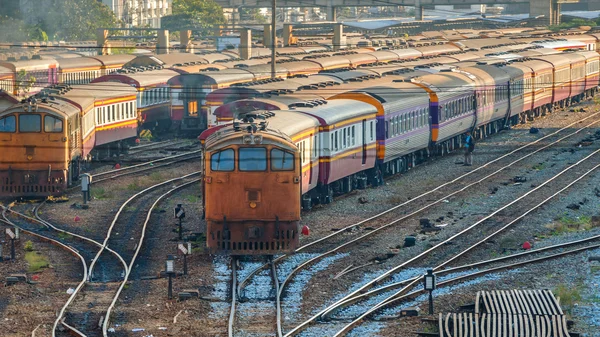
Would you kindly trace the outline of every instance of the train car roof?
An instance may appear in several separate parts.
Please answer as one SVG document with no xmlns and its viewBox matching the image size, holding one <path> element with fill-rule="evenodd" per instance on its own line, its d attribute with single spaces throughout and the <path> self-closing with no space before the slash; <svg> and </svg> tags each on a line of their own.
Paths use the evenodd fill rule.
<svg viewBox="0 0 600 337">
<path fill-rule="evenodd" d="M 295 77 L 288 80 L 300 84 L 299 89 L 304 89 L 313 87 L 317 90 L 317 87 L 323 87 L 337 85 L 344 82 L 340 79 L 335 77 L 329 76 L 326 74 L 316 74 L 318 75 L 313 75 L 305 77 Z"/>
<path fill-rule="evenodd" d="M 12 70 L 6 67 L 0 66 L 0 76 L 12 76 L 13 72 Z"/>
<path fill-rule="evenodd" d="M 300 74 L 315 74 L 319 73 L 322 69 L 322 67 L 318 61 L 313 59 L 309 59 L 307 60 L 297 61 L 281 63 L 281 65 L 287 69 L 288 76 L 292 76 Z M 269 75 L 270 73 L 270 64 L 269 66 Z"/>
<path fill-rule="evenodd" d="M 218 71 L 209 71 L 205 72 L 184 74 L 178 77 L 184 84 L 189 85 L 193 84 L 198 85 L 208 84 L 211 85 L 216 85 L 230 83 L 237 83 L 247 81 L 251 81 L 255 79 L 255 75 L 245 68 L 234 68 L 232 69 L 225 69 Z"/>
<path fill-rule="evenodd" d="M 391 103 L 401 101 L 408 106 L 416 104 L 425 104 L 429 102 L 429 96 L 426 91 L 426 90 L 410 82 L 390 82 L 389 84 L 370 87 L 354 90 L 356 92 L 363 92 L 372 96 L 382 103 Z"/>
<path fill-rule="evenodd" d="M 341 83 L 353 80 L 362 79 L 366 79 L 379 77 L 381 76 L 377 72 L 370 69 L 364 68 L 360 68 L 356 70 L 351 70 L 332 72 L 326 72 L 320 73 L 320 75 L 327 76 L 334 78 L 339 79 Z"/>
<path fill-rule="evenodd" d="M 522 60 L 516 60 L 511 63 L 512 64 L 522 63 L 524 65 L 532 69 L 533 72 L 538 72 L 543 70 L 552 69 L 552 65 L 549 63 L 541 60 L 533 59 L 524 59 Z"/>
<path fill-rule="evenodd" d="M 1 112 L 18 103 L 19 103 L 19 99 L 15 96 L 1 89 L 0 90 L 0 112 Z"/>
<path fill-rule="evenodd" d="M 475 65 L 475 66 L 460 68 L 460 70 L 478 77 L 482 80 L 485 85 L 492 86 L 498 84 L 504 84 L 508 82 L 510 78 L 507 72 L 503 71 L 496 66 L 488 65 Z"/>
<path fill-rule="evenodd" d="M 260 65 L 257 65 L 246 68 L 242 68 L 252 73 L 255 79 L 261 79 L 270 78 L 271 74 L 271 64 L 264 64 Z M 276 77 L 285 78 L 289 75 L 289 71 L 287 67 L 287 63 L 283 63 L 281 64 L 276 64 L 275 67 Z M 293 63 L 292 61 L 288 63 Z M 237 70 L 242 70 L 241 68 Z"/>
<path fill-rule="evenodd" d="M 152 66 L 162 66 L 166 68 L 172 67 L 176 64 L 182 64 L 186 63 L 195 62 L 206 63 L 207 61 L 200 55 L 193 54 L 189 53 L 175 53 L 171 54 L 164 54 L 140 55 L 136 57 L 130 61 L 126 63 L 124 67 Z"/>
<path fill-rule="evenodd" d="M 46 70 L 50 68 L 54 68 L 58 66 L 58 62 L 53 59 L 43 60 L 39 60 L 33 59 L 35 60 L 22 60 L 10 62 L 8 61 L 0 61 L 0 65 L 13 71 L 18 71 L 23 70 L 27 71 Z"/>
<path fill-rule="evenodd" d="M 458 47 L 454 45 L 450 44 L 445 44 L 441 45 L 435 45 L 420 47 L 414 47 L 414 50 L 415 49 L 422 53 L 423 56 L 430 56 L 453 52 L 462 50 Z"/>
<path fill-rule="evenodd" d="M 55 98 L 69 101 L 76 105 L 78 105 L 80 109 L 84 111 L 89 107 L 97 103 L 103 103 L 103 101 L 119 98 L 128 97 L 135 100 L 137 90 L 129 85 L 124 83 L 115 83 L 103 82 L 105 83 L 100 83 L 80 85 L 71 85 L 71 89 L 61 94 L 57 93 L 51 87 L 44 90 Z"/>
<path fill-rule="evenodd" d="M 276 130 L 286 135 L 291 138 L 308 129 L 317 128 L 320 124 L 317 118 L 305 114 L 298 111 L 288 110 L 275 110 L 269 111 L 275 114 L 275 116 L 267 119 L 268 125 L 268 129 Z"/>
<path fill-rule="evenodd" d="M 102 63 L 98 60 L 93 58 L 85 57 L 79 57 L 81 58 L 62 59 L 58 59 L 59 69 L 67 69 L 88 68 L 96 68 L 101 69 Z"/>
<path fill-rule="evenodd" d="M 507 73 L 508 76 L 512 79 L 518 79 L 516 80 L 523 78 L 524 75 L 526 71 L 530 73 L 532 71 L 528 68 L 522 67 L 511 67 L 510 64 L 503 64 L 501 65 L 495 65 L 497 68 Z M 528 71 L 526 70 L 529 69 Z"/>
<path fill-rule="evenodd" d="M 75 53 L 59 53 L 55 54 L 49 53 L 44 53 L 40 54 L 37 54 L 43 59 L 53 59 L 57 60 L 62 59 L 66 59 L 81 58 L 82 56 L 81 54 Z"/>
<path fill-rule="evenodd" d="M 208 63 L 211 64 L 216 62 L 223 61 L 231 60 L 239 58 L 239 56 L 237 57 L 233 56 L 235 55 L 230 55 L 218 53 L 213 53 L 209 54 L 201 54 L 197 56 L 200 56 L 204 61 L 204 63 Z"/>
<path fill-rule="evenodd" d="M 574 55 L 570 53 L 563 53 L 555 55 L 548 55 L 540 56 L 533 59 L 546 61 L 551 63 L 555 68 L 568 65 L 574 61 L 584 61 L 585 57 L 581 55 Z"/>
<path fill-rule="evenodd" d="M 412 81 L 416 83 L 420 83 L 428 87 L 436 93 L 440 101 L 450 97 L 454 97 L 457 93 L 469 91 L 473 90 L 476 85 L 475 79 L 465 76 L 465 74 L 450 72 L 445 72 L 443 73 L 432 74 L 412 79 Z"/>
<path fill-rule="evenodd" d="M 345 68 L 349 68 L 351 64 L 349 59 L 344 55 L 337 55 L 339 56 L 324 57 L 320 58 L 316 58 L 304 59 L 309 60 L 318 64 L 321 66 L 322 70 L 327 70 Z"/>
<path fill-rule="evenodd" d="M 594 51 L 585 51 L 581 50 L 583 51 L 577 51 L 573 53 L 584 56 L 587 59 L 596 58 L 600 57 L 600 55 L 598 52 Z"/>
<path fill-rule="evenodd" d="M 376 57 L 378 62 L 386 62 L 397 61 L 399 58 L 398 54 L 387 50 L 383 50 L 379 51 L 373 52 L 370 54 Z"/>
<path fill-rule="evenodd" d="M 422 52 L 416 49 L 412 48 L 406 48 L 402 49 L 391 49 L 387 51 L 397 54 L 399 60 L 409 59 L 421 57 L 423 56 Z"/>
<path fill-rule="evenodd" d="M 297 110 L 318 118 L 322 126 L 328 126 L 354 118 L 370 114 L 376 114 L 377 110 L 373 105 L 355 100 L 347 99 L 338 99 L 334 100 L 329 100 L 327 104 L 315 106 L 311 108 L 301 107 L 297 108 Z"/>
<path fill-rule="evenodd" d="M 378 59 L 375 55 L 368 53 L 358 53 L 356 54 L 346 54 L 342 55 L 345 57 L 349 60 L 352 67 L 356 67 L 361 65 L 370 64 L 376 63 Z"/>
<path fill-rule="evenodd" d="M 551 41 L 534 41 L 530 43 L 532 44 L 541 46 L 545 48 L 549 48 L 558 50 L 562 50 L 572 48 L 580 48 L 584 49 L 588 47 L 585 43 L 577 41 L 557 40 L 553 40 Z"/>
<path fill-rule="evenodd" d="M 120 54 L 116 55 L 107 55 L 89 56 L 101 62 L 104 66 L 108 66 L 123 65 L 129 62 L 135 58 L 137 57 L 135 55 L 127 54 Z"/>
<path fill-rule="evenodd" d="M 140 88 L 149 87 L 162 84 L 167 84 L 170 79 L 180 74 L 170 69 L 162 69 L 160 70 L 156 70 L 133 73 L 111 74 L 102 76 L 92 81 L 92 83 L 111 82 L 117 82 L 124 83 Z"/>
</svg>

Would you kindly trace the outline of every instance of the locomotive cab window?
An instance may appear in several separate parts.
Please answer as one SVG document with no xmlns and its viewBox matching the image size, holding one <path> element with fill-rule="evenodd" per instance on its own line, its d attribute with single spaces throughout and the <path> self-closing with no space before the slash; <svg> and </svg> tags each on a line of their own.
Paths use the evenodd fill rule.
<svg viewBox="0 0 600 337">
<path fill-rule="evenodd" d="M 63 124 L 62 120 L 59 119 L 51 116 L 45 116 L 44 119 L 44 132 L 59 133 L 63 131 Z"/>
<path fill-rule="evenodd" d="M 227 149 L 215 153 L 211 155 L 211 171 L 234 171 L 234 149 Z"/>
<path fill-rule="evenodd" d="M 19 131 L 22 132 L 41 132 L 41 116 L 36 114 L 26 114 L 28 115 L 22 114 L 24 115 L 19 115 Z"/>
<path fill-rule="evenodd" d="M 266 148 L 240 148 L 238 153 L 239 163 L 239 171 L 265 171 L 267 168 L 267 153 Z"/>
<path fill-rule="evenodd" d="M 12 115 L 0 119 L 0 132 L 15 132 L 16 130 L 16 119 L 14 115 Z"/>
<path fill-rule="evenodd" d="M 284 151 L 277 149 L 272 149 L 270 154 L 271 162 L 271 170 L 276 171 L 290 171 L 294 169 L 294 156 L 291 152 Z"/>
</svg>

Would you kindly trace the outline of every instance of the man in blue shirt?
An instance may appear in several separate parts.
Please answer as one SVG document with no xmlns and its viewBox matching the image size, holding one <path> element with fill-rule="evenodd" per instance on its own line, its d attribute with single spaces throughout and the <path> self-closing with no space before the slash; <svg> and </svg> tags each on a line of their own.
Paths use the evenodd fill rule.
<svg viewBox="0 0 600 337">
<path fill-rule="evenodd" d="M 466 135 L 465 143 L 464 162 L 463 166 L 470 166 L 472 165 L 472 161 L 473 155 L 472 155 L 474 148 L 474 140 L 470 132 L 467 132 Z"/>
</svg>

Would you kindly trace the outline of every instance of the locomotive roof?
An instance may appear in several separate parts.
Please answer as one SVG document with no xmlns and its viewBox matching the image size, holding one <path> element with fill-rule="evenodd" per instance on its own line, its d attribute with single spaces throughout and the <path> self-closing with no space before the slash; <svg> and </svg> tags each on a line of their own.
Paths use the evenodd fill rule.
<svg viewBox="0 0 600 337">
<path fill-rule="evenodd" d="M 1 89 L 0 90 L 0 112 L 1 112 L 19 102 L 18 98 L 7 92 Z"/>
<path fill-rule="evenodd" d="M 49 100 L 45 103 L 38 99 L 37 100 L 37 112 L 46 112 L 53 113 L 59 116 L 69 118 L 78 115 L 81 111 L 78 106 L 75 105 L 68 101 L 59 99 Z M 4 112 L 0 112 L 0 116 L 12 113 L 27 113 L 23 111 L 23 104 L 19 103 L 7 108 Z"/>
</svg>

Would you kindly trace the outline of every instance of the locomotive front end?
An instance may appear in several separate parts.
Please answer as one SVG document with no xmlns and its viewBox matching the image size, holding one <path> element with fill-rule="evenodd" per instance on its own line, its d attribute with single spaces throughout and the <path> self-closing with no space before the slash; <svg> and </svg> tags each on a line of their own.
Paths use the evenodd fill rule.
<svg viewBox="0 0 600 337">
<path fill-rule="evenodd" d="M 2 149 L 2 154 L 0 158 L 0 197 L 43 197 L 62 194 L 67 186 L 68 145 L 67 124 L 65 116 L 61 110 L 44 103 L 38 105 L 35 99 L 31 99 L 20 105 L 13 106 L 0 114 L 0 142 Z"/>
<path fill-rule="evenodd" d="M 298 224 L 300 220 L 300 198 L 301 194 L 300 173 L 300 165 L 297 148 L 291 140 L 277 131 L 269 130 L 265 121 L 258 123 L 264 116 L 253 114 L 246 114 L 241 121 L 236 121 L 231 126 L 220 129 L 207 138 L 204 149 L 204 173 L 203 182 L 205 213 L 207 224 L 207 244 L 211 253 L 217 253 L 235 255 L 268 255 L 293 252 L 298 246 Z"/>
</svg>

